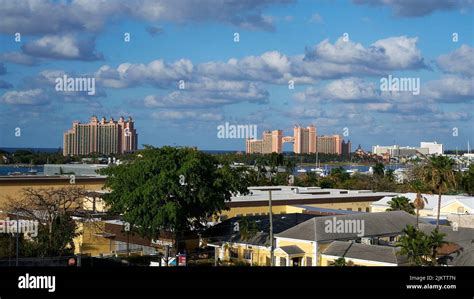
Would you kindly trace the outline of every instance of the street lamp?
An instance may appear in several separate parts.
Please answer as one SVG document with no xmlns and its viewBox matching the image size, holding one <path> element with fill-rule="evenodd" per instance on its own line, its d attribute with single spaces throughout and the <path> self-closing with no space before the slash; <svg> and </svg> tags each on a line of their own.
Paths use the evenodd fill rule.
<svg viewBox="0 0 474 299">
<path fill-rule="evenodd" d="M 269 222 L 270 226 L 269 230 L 270 240 L 270 265 L 274 267 L 274 248 L 273 231 L 272 210 L 272 191 L 280 191 L 283 189 L 280 187 L 276 187 L 271 186 L 267 187 L 251 187 L 247 188 L 250 190 L 267 191 L 269 192 Z"/>
</svg>

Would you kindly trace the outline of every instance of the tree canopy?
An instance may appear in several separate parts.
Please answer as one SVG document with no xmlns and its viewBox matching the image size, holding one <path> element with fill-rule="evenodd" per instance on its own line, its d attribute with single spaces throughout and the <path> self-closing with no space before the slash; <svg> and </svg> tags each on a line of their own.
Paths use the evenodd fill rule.
<svg viewBox="0 0 474 299">
<path fill-rule="evenodd" d="M 219 164 L 215 157 L 193 148 L 177 148 L 168 146 L 160 148 L 145 145 L 145 149 L 138 154 L 135 159 L 124 164 L 103 169 L 100 173 L 109 175 L 104 188 L 110 188 L 111 192 L 104 197 L 104 201 L 111 206 L 111 211 L 121 213 L 126 221 L 130 223 L 138 232 L 145 236 L 156 237 L 161 230 L 177 232 L 200 227 L 211 218 L 217 215 L 226 207 L 225 202 L 230 200 L 232 195 L 238 193 L 244 194 L 248 193 L 245 176 L 245 169 L 234 168 L 226 164 Z"/>
</svg>

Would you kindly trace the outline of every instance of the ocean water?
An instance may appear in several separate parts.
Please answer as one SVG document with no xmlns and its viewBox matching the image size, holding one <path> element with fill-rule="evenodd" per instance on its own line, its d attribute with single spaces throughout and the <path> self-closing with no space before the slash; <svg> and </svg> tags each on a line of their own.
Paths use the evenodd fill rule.
<svg viewBox="0 0 474 299">
<path fill-rule="evenodd" d="M 8 165 L 8 166 L 1 165 L 0 168 L 0 176 L 5 176 L 9 174 L 9 173 L 18 172 L 19 172 L 23 174 L 28 174 L 28 172 L 30 169 L 30 167 L 16 167 Z M 41 164 L 40 166 L 36 166 L 32 167 L 32 169 L 37 170 L 37 175 L 42 175 L 44 170 L 44 168 Z"/>
<path fill-rule="evenodd" d="M 12 153 L 18 150 L 29 150 L 34 152 L 53 153 L 60 151 L 62 151 L 62 149 L 58 148 L 18 148 L 4 147 L 0 147 L 0 150 L 2 150 L 9 153 Z"/>
</svg>

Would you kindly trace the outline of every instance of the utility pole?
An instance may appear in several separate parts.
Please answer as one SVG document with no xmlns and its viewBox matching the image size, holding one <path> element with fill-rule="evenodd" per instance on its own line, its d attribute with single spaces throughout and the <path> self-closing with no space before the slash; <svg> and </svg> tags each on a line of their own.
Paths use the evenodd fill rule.
<svg viewBox="0 0 474 299">
<path fill-rule="evenodd" d="M 17 222 L 16 225 L 17 225 L 16 232 L 16 267 L 20 266 L 19 265 L 19 215 L 17 210 L 16 213 L 16 218 Z"/>
<path fill-rule="evenodd" d="M 270 265 L 274 267 L 274 244 L 273 229 L 272 208 L 272 191 L 281 191 L 282 189 L 278 187 L 275 187 L 272 186 L 268 187 L 250 187 L 247 189 L 251 190 L 268 191 L 269 193 L 269 228 L 270 248 Z"/>
<path fill-rule="evenodd" d="M 270 233 L 270 253 L 271 265 L 273 268 L 274 264 L 274 249 L 273 230 L 272 211 L 272 192 L 273 191 L 269 190 L 269 215 Z"/>
</svg>

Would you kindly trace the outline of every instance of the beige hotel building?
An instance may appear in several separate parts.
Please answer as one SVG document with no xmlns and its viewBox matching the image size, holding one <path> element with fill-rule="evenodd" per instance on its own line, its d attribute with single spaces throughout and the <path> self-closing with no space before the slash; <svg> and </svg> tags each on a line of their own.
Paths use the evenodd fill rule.
<svg viewBox="0 0 474 299">
<path fill-rule="evenodd" d="M 73 127 L 64 133 L 63 152 L 63 156 L 86 155 L 93 153 L 107 154 L 121 154 L 136 150 L 138 142 L 138 135 L 134 126 L 134 122 L 130 116 L 127 121 L 121 116 L 117 122 L 112 117 L 108 122 L 104 116 L 99 122 L 97 116 L 92 116 L 89 123 L 83 124 L 77 121 L 73 122 Z"/>
<path fill-rule="evenodd" d="M 293 143 L 293 152 L 297 154 L 303 154 L 320 153 L 341 155 L 346 151 L 348 156 L 351 150 L 350 147 L 350 142 L 344 144 L 342 137 L 339 135 L 325 136 L 318 136 L 316 127 L 312 125 L 307 127 L 295 126 L 293 130 L 293 136 L 283 136 L 283 130 L 264 131 L 262 135 L 262 139 L 246 139 L 246 153 L 249 154 L 255 153 L 268 154 L 273 152 L 278 153 L 282 153 L 283 149 L 283 143 Z"/>
</svg>

